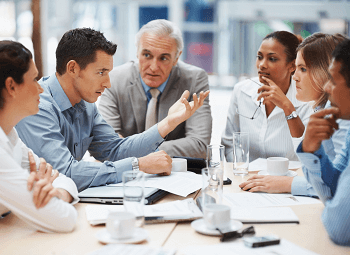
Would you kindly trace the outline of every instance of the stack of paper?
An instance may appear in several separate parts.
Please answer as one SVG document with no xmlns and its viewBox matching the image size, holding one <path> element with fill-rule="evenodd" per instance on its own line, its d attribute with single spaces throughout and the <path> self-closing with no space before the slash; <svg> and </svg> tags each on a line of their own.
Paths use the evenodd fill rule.
<svg viewBox="0 0 350 255">
<path fill-rule="evenodd" d="M 258 210 L 250 208 L 242 208 L 232 207 L 231 210 L 231 219 L 238 220 L 245 224 L 272 223 L 299 223 L 299 219 L 292 209 L 289 207 L 259 208 Z"/>
<path fill-rule="evenodd" d="M 203 215 L 197 206 L 192 198 L 183 200 L 179 200 L 171 202 L 144 206 L 144 212 L 146 223 L 172 222 L 175 221 L 184 221 L 196 219 L 201 218 Z M 123 205 L 87 205 L 85 209 L 86 209 L 86 213 L 87 219 L 91 225 L 95 225 L 102 224 L 106 223 L 109 212 L 114 211 L 124 211 Z"/>
</svg>

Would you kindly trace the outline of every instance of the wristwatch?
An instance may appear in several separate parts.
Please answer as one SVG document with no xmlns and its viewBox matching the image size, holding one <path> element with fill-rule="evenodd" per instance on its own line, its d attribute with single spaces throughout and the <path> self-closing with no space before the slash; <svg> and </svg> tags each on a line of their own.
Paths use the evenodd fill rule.
<svg viewBox="0 0 350 255">
<path fill-rule="evenodd" d="M 139 163 L 138 158 L 134 157 L 132 157 L 132 170 L 135 171 L 139 171 Z"/>
<path fill-rule="evenodd" d="M 295 112 L 297 111 L 293 111 L 290 115 L 286 116 L 286 120 L 288 120 L 293 119 L 298 117 L 297 113 Z"/>
</svg>

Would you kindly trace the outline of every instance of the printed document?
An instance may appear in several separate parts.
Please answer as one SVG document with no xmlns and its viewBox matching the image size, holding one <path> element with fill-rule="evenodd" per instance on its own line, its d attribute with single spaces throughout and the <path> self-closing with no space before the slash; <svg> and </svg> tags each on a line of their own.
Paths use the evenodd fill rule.
<svg viewBox="0 0 350 255">
<path fill-rule="evenodd" d="M 178 196 L 186 197 L 190 194 L 202 188 L 202 176 L 191 172 L 173 172 L 168 176 L 162 176 L 151 174 L 145 174 L 145 187 L 152 187 L 167 191 L 173 194 L 180 195 Z M 111 186 L 123 186 L 122 182 L 117 184 L 111 184 Z"/>
<path fill-rule="evenodd" d="M 258 193 L 243 192 L 239 193 L 228 193 L 224 194 L 224 198 L 229 202 L 231 206 L 236 207 L 261 207 L 284 206 L 301 205 L 306 204 L 316 204 L 321 203 L 319 199 L 307 197 L 299 196 L 294 196 L 290 194 L 274 194 Z"/>
</svg>

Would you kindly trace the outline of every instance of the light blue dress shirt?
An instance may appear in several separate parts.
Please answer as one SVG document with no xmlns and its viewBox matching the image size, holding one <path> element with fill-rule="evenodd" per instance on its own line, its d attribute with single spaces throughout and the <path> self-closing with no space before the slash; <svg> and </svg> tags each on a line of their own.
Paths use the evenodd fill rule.
<svg viewBox="0 0 350 255">
<path fill-rule="evenodd" d="M 332 162 L 325 152 L 323 146 L 312 154 L 303 152 L 301 143 L 297 150 L 297 154 L 300 160 L 303 164 L 303 171 L 306 178 L 313 187 L 324 204 L 325 208 L 322 214 L 322 221 L 331 239 L 336 243 L 342 245 L 350 246 L 350 218 L 349 214 L 350 210 L 350 205 L 349 201 L 350 197 L 350 191 L 349 187 L 350 179 L 350 128 L 345 138 L 345 144 L 340 154 L 337 154 L 335 160 Z"/>
<path fill-rule="evenodd" d="M 147 97 L 147 104 L 148 104 L 152 97 L 151 93 L 148 91 L 153 88 L 151 87 L 149 87 L 142 79 L 140 75 L 140 80 L 144 90 Z M 157 88 L 160 92 L 160 94 L 158 96 L 158 101 L 165 88 L 169 79 L 170 75 L 169 75 L 166 81 L 163 83 L 158 87 Z"/>
<path fill-rule="evenodd" d="M 98 111 L 94 103 L 89 103 L 83 100 L 73 107 L 58 81 L 55 74 L 40 80 L 39 82 L 44 89 L 44 93 L 40 95 L 39 113 L 35 115 L 27 117 L 17 124 L 16 128 L 22 141 L 39 156 L 44 158 L 56 169 L 60 172 L 73 179 L 80 191 L 89 187 L 121 182 L 123 171 L 132 170 L 131 157 L 141 157 L 155 151 L 164 140 L 160 135 L 156 124 L 145 132 L 126 138 L 121 138 L 116 134 L 111 126 L 107 124 Z M 83 156 L 88 149 L 92 156 L 104 163 L 82 161 Z"/>
<path fill-rule="evenodd" d="M 346 135 L 350 127 L 350 121 L 348 120 L 339 119 L 337 122 L 340 128 L 332 135 L 331 139 L 325 140 L 322 143 L 325 152 L 331 161 L 333 161 L 336 155 L 340 154 L 344 145 Z M 300 176 L 296 176 L 293 180 L 291 188 L 291 194 L 294 195 L 317 197 L 317 194 L 310 183 L 309 184 L 305 178 Z M 324 108 L 330 107 L 329 100 Z"/>
</svg>

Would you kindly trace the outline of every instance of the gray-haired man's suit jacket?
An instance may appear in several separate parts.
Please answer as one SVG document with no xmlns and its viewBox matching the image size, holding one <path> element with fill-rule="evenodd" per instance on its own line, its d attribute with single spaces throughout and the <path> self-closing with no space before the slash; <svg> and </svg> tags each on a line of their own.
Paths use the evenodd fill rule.
<svg viewBox="0 0 350 255">
<path fill-rule="evenodd" d="M 113 127 L 115 131 L 125 137 L 145 131 L 145 119 L 147 108 L 147 98 L 141 83 L 138 63 L 132 61 L 123 65 L 116 67 L 110 72 L 111 88 L 105 90 L 101 98 L 98 109 L 106 121 Z M 212 127 L 212 120 L 209 102 L 209 97 L 204 102 L 203 106 L 196 111 L 188 120 L 181 124 L 167 136 L 166 141 L 159 147 L 171 156 L 206 157 L 206 146 L 210 143 Z M 190 96 L 189 101 L 192 101 L 192 95 L 209 89 L 208 82 L 208 76 L 204 70 L 194 66 L 178 61 L 177 65 L 173 67 L 167 84 L 158 102 L 158 121 L 164 119 L 167 115 L 169 109 L 180 97 L 186 89 L 190 91 Z"/>
</svg>

